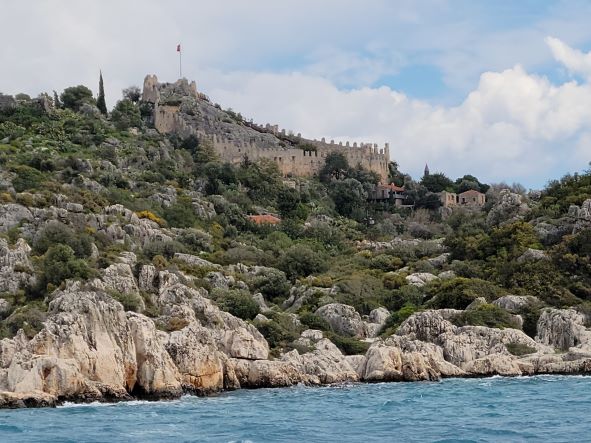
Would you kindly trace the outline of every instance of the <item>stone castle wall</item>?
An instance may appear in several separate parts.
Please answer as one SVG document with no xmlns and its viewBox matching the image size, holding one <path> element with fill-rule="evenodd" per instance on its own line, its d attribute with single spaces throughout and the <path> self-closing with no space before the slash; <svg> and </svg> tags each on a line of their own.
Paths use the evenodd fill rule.
<svg viewBox="0 0 591 443">
<path fill-rule="evenodd" d="M 367 144 L 360 145 L 347 143 L 345 145 L 311 140 L 306 140 L 306 144 L 314 146 L 317 150 L 306 150 L 299 148 L 259 148 L 255 142 L 243 142 L 216 135 L 210 138 L 215 152 L 225 162 L 237 164 L 243 161 L 246 156 L 253 161 L 267 159 L 275 162 L 284 176 L 312 176 L 318 173 L 324 164 L 326 156 L 333 152 L 339 152 L 345 155 L 350 165 L 355 166 L 359 164 L 366 169 L 373 171 L 379 174 L 383 181 L 386 181 L 388 176 L 389 150 L 388 144 L 382 149 L 378 149 L 377 145 Z"/>
<path fill-rule="evenodd" d="M 266 138 L 271 134 L 278 137 L 289 135 L 284 129 L 280 131 L 277 125 L 260 126 L 251 123 L 247 125 L 251 135 L 227 136 L 215 133 L 208 133 L 187 123 L 181 114 L 179 104 L 160 104 L 162 94 L 188 96 L 198 100 L 208 100 L 205 96 L 197 92 L 195 82 L 189 83 L 185 78 L 173 83 L 159 83 L 155 75 L 148 75 L 145 79 L 142 100 L 154 104 L 154 126 L 161 133 L 176 133 L 182 136 L 193 134 L 210 140 L 214 150 L 222 161 L 237 164 L 247 158 L 253 161 L 264 159 L 274 161 L 284 176 L 299 176 L 308 177 L 317 174 L 322 167 L 329 153 L 338 152 L 344 154 L 351 166 L 360 165 L 366 169 L 377 173 L 383 182 L 388 182 L 389 144 L 380 149 L 376 144 L 366 143 L 344 143 L 327 142 L 324 138 L 320 140 L 303 139 L 299 133 L 295 138 L 301 147 L 282 147 L 279 139 L 275 145 L 262 137 L 261 133 L 267 133 Z"/>
</svg>

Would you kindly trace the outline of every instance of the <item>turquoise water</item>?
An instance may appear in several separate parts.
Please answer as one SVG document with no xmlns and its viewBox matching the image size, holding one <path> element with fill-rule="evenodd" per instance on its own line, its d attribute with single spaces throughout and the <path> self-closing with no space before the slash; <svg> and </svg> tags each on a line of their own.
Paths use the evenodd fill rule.
<svg viewBox="0 0 591 443">
<path fill-rule="evenodd" d="M 591 441 L 591 421 L 589 417 L 591 402 L 591 377 L 540 376 L 536 377 L 474 379 L 451 379 L 436 383 L 398 383 L 312 388 L 306 387 L 238 391 L 208 398 L 186 397 L 176 401 L 162 402 L 134 402 L 114 404 L 68 405 L 56 409 L 0 410 L 0 442 L 7 442 L 244 442 L 380 442 L 384 441 L 489 442 L 516 442 L 523 441 L 576 442 Z"/>
</svg>

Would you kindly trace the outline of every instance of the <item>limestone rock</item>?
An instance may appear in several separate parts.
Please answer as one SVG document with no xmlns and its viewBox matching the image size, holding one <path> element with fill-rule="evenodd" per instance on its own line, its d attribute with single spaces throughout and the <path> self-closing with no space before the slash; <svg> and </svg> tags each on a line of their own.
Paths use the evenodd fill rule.
<svg viewBox="0 0 591 443">
<path fill-rule="evenodd" d="M 585 318 L 582 314 L 572 309 L 546 309 L 541 315 L 538 321 L 536 341 L 559 349 L 566 350 L 572 347 L 579 346 L 591 347 L 591 332 L 584 326 Z"/>
<path fill-rule="evenodd" d="M 360 314 L 351 306 L 339 303 L 332 303 L 321 307 L 316 310 L 315 314 L 318 315 L 328 322 L 335 333 L 353 337 L 363 338 L 367 336 L 367 333 L 365 325 L 361 318 Z"/>
<path fill-rule="evenodd" d="M 174 259 L 181 261 L 191 266 L 206 268 L 212 270 L 222 270 L 222 266 L 218 264 L 215 264 L 197 256 L 189 254 L 179 253 L 175 253 Z"/>
<path fill-rule="evenodd" d="M 291 363 L 296 369 L 300 373 L 306 374 L 308 383 L 313 384 L 327 384 L 358 381 L 357 371 L 351 366 L 346 358 L 334 344 L 329 340 L 323 338 L 314 344 L 314 350 L 300 355 L 295 349 L 285 354 L 280 361 Z"/>
<path fill-rule="evenodd" d="M 257 304 L 262 312 L 269 310 L 269 309 L 264 299 L 263 295 L 260 292 L 255 294 L 252 297 L 253 299 Z"/>
<path fill-rule="evenodd" d="M 507 295 L 499 298 L 493 301 L 492 304 L 495 305 L 512 313 L 516 313 L 527 306 L 535 304 L 539 302 L 538 298 L 531 296 L 523 296 Z"/>
<path fill-rule="evenodd" d="M 308 300 L 318 294 L 323 294 L 330 297 L 338 292 L 338 288 L 334 286 L 330 288 L 322 288 L 313 286 L 301 285 L 293 286 L 290 290 L 290 294 L 287 300 L 283 303 L 282 307 L 289 312 L 295 312 L 301 308 Z"/>
<path fill-rule="evenodd" d="M 433 258 L 427 259 L 428 264 L 429 263 L 436 268 L 441 268 L 444 264 L 448 262 L 449 258 L 452 255 L 449 253 L 445 253 Z"/>
<path fill-rule="evenodd" d="M 494 226 L 522 219 L 525 214 L 529 211 L 528 205 L 523 201 L 523 197 L 519 194 L 513 193 L 508 189 L 504 189 L 500 191 L 498 200 L 491 209 L 487 217 L 487 224 L 490 226 Z"/>
<path fill-rule="evenodd" d="M 455 272 L 451 270 L 446 270 L 448 271 L 444 271 L 438 274 L 438 277 L 442 280 L 446 280 L 456 278 L 456 274 Z"/>
<path fill-rule="evenodd" d="M 31 283 L 34 279 L 33 272 L 33 267 L 29 257 L 31 249 L 24 239 L 19 238 L 14 247 L 10 247 L 5 239 L 0 239 L 0 292 L 15 293 L 21 288 Z"/>
<path fill-rule="evenodd" d="M 209 329 L 219 350 L 229 357 L 255 360 L 268 358 L 269 348 L 268 344 L 264 338 L 254 326 L 226 312 L 222 311 L 210 300 L 204 297 L 199 291 L 178 283 L 166 287 L 161 290 L 157 298 L 157 302 L 164 315 L 181 315 L 189 323 L 198 319 L 204 327 Z"/>
<path fill-rule="evenodd" d="M 229 359 L 228 363 L 231 367 L 231 371 L 235 373 L 241 388 L 278 387 L 285 387 L 308 381 L 306 375 L 301 373 L 291 362 L 277 360 L 273 361 L 265 360 L 259 360 Z"/>
<path fill-rule="evenodd" d="M 134 344 L 137 369 L 135 394 L 154 396 L 158 398 L 169 397 L 178 397 L 181 393 L 180 375 L 170 356 L 164 347 L 163 338 L 157 332 L 153 321 L 140 314 L 128 312 L 127 317 L 130 334 Z"/>
<path fill-rule="evenodd" d="M 217 392 L 223 389 L 223 380 L 224 368 L 222 355 L 218 352 L 215 341 L 208 330 L 197 323 L 192 323 L 183 329 L 171 333 L 165 346 L 181 375 L 183 389 L 201 395 Z"/>
<path fill-rule="evenodd" d="M 0 232 L 5 232 L 17 226 L 22 222 L 30 222 L 34 220 L 33 214 L 31 212 L 28 208 L 19 204 L 6 204 L 0 205 Z"/>
<path fill-rule="evenodd" d="M 156 278 L 158 274 L 157 270 L 154 266 L 150 265 L 145 265 L 141 267 L 139 276 L 138 281 L 140 290 L 148 292 L 152 292 L 156 290 Z"/>
<path fill-rule="evenodd" d="M 406 281 L 407 279 L 408 284 L 420 287 L 424 286 L 428 283 L 434 280 L 438 280 L 438 277 L 430 273 L 413 273 L 413 274 L 406 276 Z"/>
<path fill-rule="evenodd" d="M 528 248 L 521 256 L 517 258 L 517 262 L 520 263 L 529 262 L 533 262 L 547 259 L 546 253 L 543 251 L 530 248 Z"/>
<path fill-rule="evenodd" d="M 493 354 L 470 361 L 464 366 L 464 369 L 468 374 L 482 376 L 502 375 L 505 376 L 516 376 L 524 374 L 522 368 L 515 358 L 507 355 L 499 354 Z"/>
<path fill-rule="evenodd" d="M 40 391 L 34 391 L 23 393 L 18 393 L 2 391 L 0 393 L 0 409 L 32 408 L 41 407 L 54 407 L 58 405 L 58 400 L 56 396 Z"/>
<path fill-rule="evenodd" d="M 375 309 L 370 312 L 369 317 L 370 322 L 380 324 L 378 325 L 383 325 L 388 319 L 390 317 L 390 313 L 387 309 L 383 307 L 380 307 Z"/>
<path fill-rule="evenodd" d="M 115 263 L 106 268 L 103 272 L 102 280 L 106 289 L 117 291 L 123 294 L 139 294 L 139 289 L 136 282 L 130 265 L 126 263 Z"/>
</svg>

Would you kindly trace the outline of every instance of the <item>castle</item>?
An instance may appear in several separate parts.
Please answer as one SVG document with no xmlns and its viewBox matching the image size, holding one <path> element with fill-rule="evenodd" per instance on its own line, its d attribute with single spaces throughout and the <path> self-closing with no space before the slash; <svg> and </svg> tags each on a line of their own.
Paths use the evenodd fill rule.
<svg viewBox="0 0 591 443">
<path fill-rule="evenodd" d="M 373 143 L 328 142 L 323 138 L 319 140 L 310 140 L 283 130 L 279 130 L 277 125 L 259 125 L 245 121 L 221 110 L 220 106 L 212 104 L 207 96 L 198 92 L 195 83 L 183 78 L 173 83 L 160 83 L 155 75 L 147 75 L 144 81 L 142 101 L 153 106 L 153 124 L 160 133 L 174 133 L 184 137 L 195 134 L 200 140 L 208 140 L 216 153 L 222 161 L 236 164 L 241 162 L 246 158 L 253 161 L 267 159 L 275 162 L 283 175 L 287 177 L 309 177 L 318 173 L 330 153 L 337 152 L 344 154 L 351 166 L 359 165 L 378 174 L 384 184 L 388 178 L 388 165 L 390 161 L 388 143 L 382 149 Z"/>
</svg>

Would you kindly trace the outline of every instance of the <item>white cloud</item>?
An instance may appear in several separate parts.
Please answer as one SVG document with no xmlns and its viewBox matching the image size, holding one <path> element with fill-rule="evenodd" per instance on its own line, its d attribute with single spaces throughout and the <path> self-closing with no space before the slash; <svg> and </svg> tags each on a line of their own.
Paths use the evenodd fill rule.
<svg viewBox="0 0 591 443">
<path fill-rule="evenodd" d="M 484 3 L 465 2 L 461 8 L 447 1 L 317 0 L 196 1 L 116 0 L 90 1 L 66 0 L 15 2 L 1 0 L 3 23 L 0 40 L 11 43 L 0 45 L 0 91 L 9 93 L 26 92 L 33 94 L 83 83 L 96 90 L 99 69 L 103 69 L 108 102 L 112 106 L 124 87 L 141 82 L 145 74 L 156 72 L 164 82 L 177 78 L 176 43 L 183 42 L 184 75 L 197 81 L 199 88 L 215 100 L 261 122 L 276 123 L 311 137 L 359 141 L 390 142 L 393 157 L 407 170 L 418 176 L 425 163 L 454 177 L 470 171 L 486 180 L 518 180 L 535 186 L 568 170 L 585 168 L 591 140 L 590 83 L 556 83 L 531 73 L 552 63 L 551 55 L 573 73 L 591 78 L 591 57 L 551 37 L 544 42 L 544 35 L 559 35 L 575 46 L 591 40 L 587 19 L 591 5 L 567 2 L 553 8 L 547 16 L 521 25 L 497 27 L 488 21 Z M 386 87 L 370 87 L 376 80 L 413 64 L 426 64 L 440 69 L 454 99 L 453 105 L 443 106 L 416 99 Z"/>
<path fill-rule="evenodd" d="M 591 77 L 591 52 L 587 53 L 583 53 L 582 51 L 572 48 L 560 40 L 556 38 L 549 36 L 545 40 L 549 48 L 550 48 L 555 59 L 564 65 L 571 73 L 583 75 L 587 77 Z"/>
<path fill-rule="evenodd" d="M 314 138 L 326 137 L 338 140 L 390 142 L 392 155 L 403 167 L 418 176 L 426 161 L 434 170 L 442 170 L 454 178 L 469 172 L 489 181 L 520 180 L 530 186 L 541 186 L 546 179 L 560 175 L 568 169 L 579 170 L 586 166 L 585 155 L 589 154 L 588 136 L 576 141 L 580 134 L 591 131 L 591 85 L 572 82 L 555 85 L 546 78 L 531 74 L 518 65 L 500 72 L 487 72 L 481 75 L 478 85 L 458 106 L 448 107 L 431 105 L 427 102 L 410 98 L 387 87 L 340 90 L 327 80 L 307 74 L 235 73 L 228 75 L 218 72 L 208 72 L 202 79 L 202 85 L 214 99 L 234 108 L 262 123 L 270 122 Z"/>
</svg>

